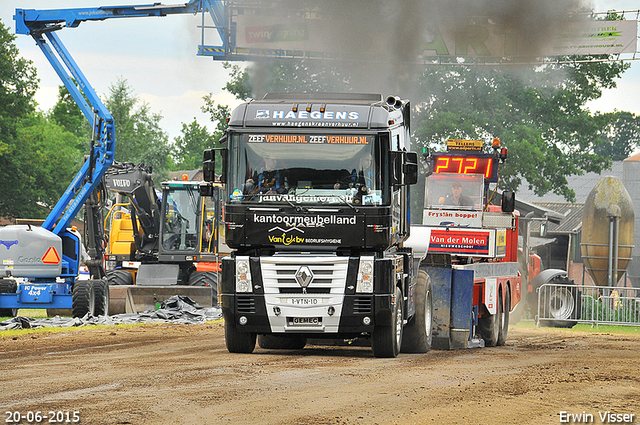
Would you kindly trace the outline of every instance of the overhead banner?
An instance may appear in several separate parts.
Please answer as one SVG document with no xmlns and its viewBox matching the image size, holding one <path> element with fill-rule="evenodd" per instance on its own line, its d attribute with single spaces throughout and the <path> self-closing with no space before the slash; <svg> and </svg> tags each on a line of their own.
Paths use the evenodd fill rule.
<svg viewBox="0 0 640 425">
<path fill-rule="evenodd" d="M 618 21 L 595 21 L 567 22 L 552 28 L 540 28 L 540 40 L 532 40 L 521 34 L 499 27 L 490 19 L 480 18 L 458 21 L 454 18 L 443 18 L 437 27 L 425 23 L 422 33 L 410 44 L 415 48 L 416 61 L 427 61 L 431 58 L 458 57 L 481 58 L 505 58 L 539 56 L 612 55 L 637 52 L 638 25 L 636 20 Z M 398 43 L 391 32 L 343 29 L 337 30 L 335 25 L 317 16 L 293 13 L 278 15 L 272 13 L 264 15 L 257 13 L 231 14 L 236 29 L 235 44 L 237 51 L 257 53 L 261 51 L 268 55 L 283 56 L 338 57 L 369 56 L 379 58 L 387 52 L 392 52 Z"/>
<path fill-rule="evenodd" d="M 589 55 L 610 54 L 637 53 L 637 45 L 638 21 L 594 21 L 590 22 L 576 23 L 568 25 L 563 33 L 556 40 L 549 52 L 551 56 L 568 55 Z"/>
</svg>

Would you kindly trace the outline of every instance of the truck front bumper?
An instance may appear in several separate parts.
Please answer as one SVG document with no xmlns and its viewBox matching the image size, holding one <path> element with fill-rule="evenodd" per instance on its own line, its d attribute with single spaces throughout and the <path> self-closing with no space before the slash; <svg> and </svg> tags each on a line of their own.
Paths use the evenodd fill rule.
<svg viewBox="0 0 640 425">
<path fill-rule="evenodd" d="M 315 335 L 322 334 L 327 336 L 332 335 L 336 337 L 351 337 L 372 331 L 377 323 L 390 323 L 392 311 L 392 295 L 343 295 L 341 304 L 327 304 L 297 307 L 289 305 L 291 297 L 281 297 L 287 300 L 271 306 L 266 304 L 264 295 L 249 294 L 245 295 L 227 294 L 222 294 L 222 310 L 225 321 L 235 323 L 239 331 L 261 334 L 280 333 L 290 333 Z M 306 298 L 310 300 L 315 298 Z"/>
</svg>

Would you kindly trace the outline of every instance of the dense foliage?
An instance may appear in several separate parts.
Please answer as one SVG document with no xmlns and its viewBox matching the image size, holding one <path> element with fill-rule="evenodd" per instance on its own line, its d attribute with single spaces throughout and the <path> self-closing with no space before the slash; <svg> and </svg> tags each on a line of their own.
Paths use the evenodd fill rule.
<svg viewBox="0 0 640 425">
<path fill-rule="evenodd" d="M 502 169 L 500 187 L 516 190 L 525 182 L 539 195 L 551 192 L 560 194 L 570 201 L 575 200 L 575 194 L 567 185 L 567 176 L 589 172 L 599 172 L 608 166 L 611 160 L 623 159 L 640 145 L 640 118 L 627 112 L 619 112 L 608 114 L 592 114 L 585 105 L 588 101 L 600 98 L 603 89 L 616 87 L 615 80 L 629 67 L 628 63 L 604 62 L 535 65 L 514 67 L 496 67 L 447 65 L 436 65 L 427 67 L 415 77 L 414 91 L 404 98 L 411 99 L 413 110 L 412 125 L 415 149 L 443 150 L 447 138 L 481 139 L 487 141 L 497 137 L 509 150 L 510 159 Z M 320 72 L 305 60 L 280 62 L 270 69 L 256 63 L 241 73 L 236 72 L 234 80 L 226 87 L 239 98 L 246 98 L 247 85 L 254 82 L 260 86 L 255 90 L 257 96 L 269 91 L 288 91 L 284 82 L 289 81 L 289 86 L 304 91 L 329 91 L 344 90 L 358 78 L 357 74 L 346 71 L 346 66 Z M 326 85 L 327 73 L 333 76 L 332 82 Z M 308 81 L 306 87 L 300 87 L 299 81 Z"/>
<path fill-rule="evenodd" d="M 501 187 L 517 190 L 525 179 L 536 194 L 541 195 L 552 191 L 573 202 L 575 195 L 567 186 L 567 176 L 589 172 L 600 172 L 613 158 L 609 155 L 604 156 L 603 141 L 617 122 L 592 115 L 585 106 L 586 102 L 600 97 L 602 88 L 615 87 L 615 80 L 629 66 L 618 62 L 603 62 L 522 67 L 517 69 L 474 67 L 430 67 L 420 77 L 420 92 L 416 95 L 421 101 L 416 104 L 416 125 L 413 130 L 418 143 L 426 147 L 441 149 L 446 138 L 466 138 L 488 140 L 498 137 L 509 150 L 510 159 L 501 169 Z"/>
<path fill-rule="evenodd" d="M 190 124 L 182 123 L 182 135 L 175 138 L 175 142 L 174 149 L 172 154 L 176 170 L 184 170 L 201 168 L 203 159 L 203 151 L 210 148 L 219 147 L 218 141 L 224 132 L 227 126 L 227 119 L 230 115 L 230 107 L 223 105 L 215 105 L 212 94 L 209 94 L 203 97 L 205 105 L 201 107 L 202 111 L 210 115 L 211 122 L 216 123 L 216 127 L 214 131 L 210 133 L 206 126 L 199 124 L 195 118 Z M 217 164 L 217 172 L 220 173 L 221 169 L 221 163 Z"/>
<path fill-rule="evenodd" d="M 115 161 L 142 163 L 152 167 L 156 179 L 166 177 L 166 172 L 170 167 L 170 158 L 171 148 L 168 135 L 160 126 L 161 114 L 151 112 L 149 105 L 136 97 L 125 79 L 119 78 L 115 83 L 109 87 L 109 92 L 105 101 L 105 105 L 113 117 L 116 131 L 116 146 Z"/>
<path fill-rule="evenodd" d="M 11 34 L 9 28 L 0 22 L 0 69 L 0 186 L 2 190 L 0 198 L 0 217 L 42 218 L 48 214 L 49 207 L 55 203 L 70 181 L 81 158 L 78 148 L 78 140 L 74 135 L 36 110 L 34 95 L 38 85 L 36 71 L 31 62 L 19 57 L 18 51 L 14 44 L 15 36 Z"/>
</svg>

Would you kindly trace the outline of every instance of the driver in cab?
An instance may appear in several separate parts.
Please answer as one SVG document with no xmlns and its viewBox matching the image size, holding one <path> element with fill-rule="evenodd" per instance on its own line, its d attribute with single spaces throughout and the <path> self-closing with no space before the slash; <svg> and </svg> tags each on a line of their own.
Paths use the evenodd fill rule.
<svg viewBox="0 0 640 425">
<path fill-rule="evenodd" d="M 447 194 L 444 200 L 444 205 L 463 206 L 474 206 L 474 203 L 469 196 L 463 194 L 463 190 L 462 185 L 457 181 L 453 181 L 451 189 L 451 193 Z"/>
<path fill-rule="evenodd" d="M 348 187 L 352 187 L 356 184 L 360 184 L 366 186 L 373 186 L 373 181 L 375 177 L 375 173 L 372 155 L 368 153 L 358 159 L 358 165 L 351 171 L 352 172 L 340 181 L 342 182 L 336 182 L 333 189 L 339 189 L 344 186 Z"/>
<path fill-rule="evenodd" d="M 275 194 L 282 194 L 287 192 L 288 190 L 286 179 L 283 175 L 282 170 L 279 169 L 277 160 L 274 156 L 264 157 L 264 167 L 261 172 L 255 174 L 246 180 L 244 190 L 244 194 L 266 194 L 270 195 Z"/>
</svg>

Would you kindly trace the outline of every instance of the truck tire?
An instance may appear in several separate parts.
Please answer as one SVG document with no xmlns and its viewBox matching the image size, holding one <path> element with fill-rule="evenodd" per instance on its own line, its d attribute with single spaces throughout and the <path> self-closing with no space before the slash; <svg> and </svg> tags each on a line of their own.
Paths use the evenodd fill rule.
<svg viewBox="0 0 640 425">
<path fill-rule="evenodd" d="M 432 314 L 433 304 L 431 282 L 427 273 L 423 270 L 419 270 L 417 278 L 416 293 L 416 313 L 409 323 L 404 327 L 401 352 L 408 353 L 425 353 L 429 351 L 431 347 L 432 337 Z"/>
<path fill-rule="evenodd" d="M 74 317 L 81 318 L 88 314 L 94 316 L 95 304 L 94 285 L 92 280 L 79 280 L 74 283 L 72 293 L 72 316 Z"/>
<path fill-rule="evenodd" d="M 236 324 L 225 321 L 225 341 L 227 349 L 231 353 L 244 353 L 248 354 L 254 352 L 256 341 L 256 333 L 240 332 L 236 329 Z"/>
<path fill-rule="evenodd" d="M 571 286 L 571 288 L 561 287 L 548 287 L 548 289 L 542 288 L 544 291 L 541 297 L 542 306 L 541 310 L 545 319 L 539 319 L 539 325 L 544 327 L 571 328 L 577 324 L 576 319 L 581 316 L 581 292 L 572 280 L 565 276 L 559 276 L 548 282 L 550 283 Z M 552 317 L 555 319 L 547 319 L 547 317 Z"/>
<path fill-rule="evenodd" d="M 479 318 L 478 326 L 480 335 L 485 342 L 485 346 L 489 347 L 493 347 L 497 345 L 501 326 L 503 320 L 502 317 L 502 293 L 499 291 L 496 314 Z"/>
<path fill-rule="evenodd" d="M 302 349 L 307 345 L 307 338 L 299 335 L 275 335 L 271 334 L 265 335 L 262 334 L 257 336 L 257 341 L 260 348 L 267 349 L 289 349 L 293 350 Z"/>
<path fill-rule="evenodd" d="M 129 272 L 121 269 L 111 270 L 113 271 L 108 272 L 107 277 L 109 285 L 133 285 L 134 283 L 133 275 Z"/>
<path fill-rule="evenodd" d="M 510 319 L 511 299 L 510 290 L 509 286 L 505 286 L 504 308 L 503 308 L 501 325 L 497 343 L 498 346 L 504 346 L 506 341 Z"/>
<path fill-rule="evenodd" d="M 99 280 L 93 280 L 94 298 L 94 312 L 95 316 L 109 316 L 109 309 L 110 299 L 108 281 L 103 279 Z"/>
<path fill-rule="evenodd" d="M 0 281 L 0 293 L 6 293 L 15 294 L 17 291 L 17 282 L 12 279 L 6 279 L 2 278 Z M 0 311 L 0 317 L 17 317 L 18 308 L 2 308 Z"/>
<path fill-rule="evenodd" d="M 395 298 L 395 307 L 391 319 L 391 323 L 387 324 L 376 324 L 371 339 L 371 344 L 374 356 L 380 358 L 394 358 L 398 356 L 402 345 L 403 329 L 403 297 L 400 288 L 396 287 Z"/>
</svg>

